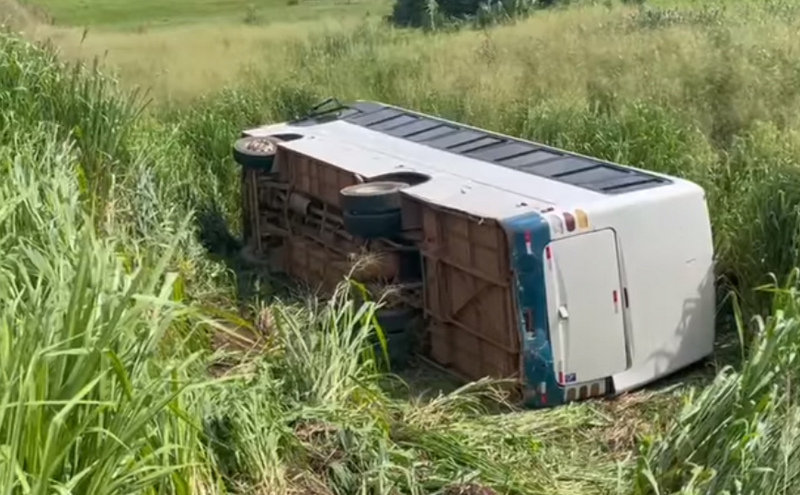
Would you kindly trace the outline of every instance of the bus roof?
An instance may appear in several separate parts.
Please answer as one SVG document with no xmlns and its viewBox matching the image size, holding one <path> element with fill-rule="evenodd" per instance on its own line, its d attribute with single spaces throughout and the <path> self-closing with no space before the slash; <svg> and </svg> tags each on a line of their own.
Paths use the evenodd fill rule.
<svg viewBox="0 0 800 495">
<path fill-rule="evenodd" d="M 411 171 L 430 176 L 431 180 L 407 189 L 408 194 L 424 201 L 483 217 L 502 219 L 558 206 L 593 203 L 668 185 L 675 181 L 667 177 L 560 150 L 535 143 L 474 128 L 380 103 L 357 102 L 328 113 L 315 115 L 295 121 L 249 130 L 248 136 L 292 134 L 303 138 L 284 141 L 281 146 L 368 178 L 390 173 Z"/>
</svg>

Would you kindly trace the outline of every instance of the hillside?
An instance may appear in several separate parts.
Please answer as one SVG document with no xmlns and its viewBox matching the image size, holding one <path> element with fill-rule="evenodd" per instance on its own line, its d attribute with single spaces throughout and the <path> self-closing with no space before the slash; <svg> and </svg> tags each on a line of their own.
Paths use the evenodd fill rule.
<svg viewBox="0 0 800 495">
<path fill-rule="evenodd" d="M 122 3 L 102 2 L 78 9 L 65 0 L 51 0 L 13 12 L 27 40 L 52 40 L 58 55 L 9 33 L 0 38 L 0 483 L 6 493 L 479 493 L 478 485 L 513 494 L 792 493 L 798 490 L 796 362 L 800 324 L 795 268 L 800 264 L 800 49 L 798 8 L 793 2 L 668 2 L 642 7 L 614 3 L 551 9 L 512 24 L 485 29 L 427 33 L 389 28 L 355 2 L 353 16 L 282 15 L 288 4 L 263 9 L 264 22 L 245 23 L 237 3 L 197 2 L 192 16 L 177 8 L 116 10 Z M 242 128 L 296 115 L 327 96 L 381 100 L 615 161 L 687 177 L 705 186 L 712 214 L 721 297 L 734 288 L 739 296 L 720 303 L 719 353 L 714 363 L 626 397 L 537 412 L 506 411 L 491 382 L 418 397 L 419 389 L 439 385 L 410 375 L 410 389 L 384 375 L 371 357 L 359 354 L 371 327 L 345 296 L 326 303 L 285 290 L 238 258 L 239 178 L 229 147 Z M 243 333 L 254 336 L 247 353 L 219 346 Z M 752 291 L 773 279 L 784 289 L 772 293 Z M 108 51 L 98 67 L 72 68 Z"/>
</svg>

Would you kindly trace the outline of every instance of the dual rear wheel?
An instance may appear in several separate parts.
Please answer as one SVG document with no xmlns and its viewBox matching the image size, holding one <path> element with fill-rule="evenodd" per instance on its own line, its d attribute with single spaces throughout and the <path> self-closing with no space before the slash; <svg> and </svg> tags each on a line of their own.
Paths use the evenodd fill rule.
<svg viewBox="0 0 800 495">
<path fill-rule="evenodd" d="M 359 184 L 343 188 L 340 192 L 340 204 L 342 211 L 345 230 L 352 235 L 365 239 L 386 238 L 396 237 L 402 230 L 401 201 L 400 191 L 410 185 L 404 182 L 388 181 L 378 181 Z"/>
<path fill-rule="evenodd" d="M 387 176 L 386 180 L 363 183 L 343 188 L 339 195 L 344 227 L 349 234 L 362 239 L 395 238 L 402 232 L 402 205 L 401 190 L 415 181 L 391 180 Z M 393 368 L 401 368 L 405 366 L 412 353 L 413 334 L 412 329 L 418 310 L 407 307 L 381 308 L 376 315 L 377 321 L 383 332 L 389 364 Z M 276 151 L 276 140 L 269 137 L 244 137 L 234 142 L 233 151 L 234 160 L 246 170 L 268 173 L 272 172 Z M 383 355 L 383 349 L 376 335 L 373 341 L 373 347 L 377 355 Z"/>
</svg>

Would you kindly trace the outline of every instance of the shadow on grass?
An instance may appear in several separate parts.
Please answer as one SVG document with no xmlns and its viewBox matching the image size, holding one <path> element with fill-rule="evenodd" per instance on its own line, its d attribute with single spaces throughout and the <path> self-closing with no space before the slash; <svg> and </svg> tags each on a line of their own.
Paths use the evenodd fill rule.
<svg viewBox="0 0 800 495">
<path fill-rule="evenodd" d="M 234 273 L 236 281 L 236 297 L 238 305 L 243 309 L 257 302 L 268 302 L 279 296 L 282 297 L 290 293 L 291 283 L 286 278 L 271 273 L 265 263 L 260 263 L 244 254 L 244 243 L 241 238 L 233 233 L 222 209 L 216 203 L 209 203 L 199 208 L 196 217 L 199 239 L 208 252 L 208 256 L 213 260 L 223 263 Z"/>
<path fill-rule="evenodd" d="M 387 380 L 383 385 L 384 389 L 392 398 L 406 400 L 431 400 L 440 394 L 449 394 L 464 385 L 463 381 L 418 359 L 412 358 L 410 362 L 401 369 L 390 370 L 401 380 Z"/>
</svg>

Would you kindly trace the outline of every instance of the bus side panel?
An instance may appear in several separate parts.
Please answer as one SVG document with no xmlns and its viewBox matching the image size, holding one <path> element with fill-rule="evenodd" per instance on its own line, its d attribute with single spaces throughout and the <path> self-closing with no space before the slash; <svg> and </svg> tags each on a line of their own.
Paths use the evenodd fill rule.
<svg viewBox="0 0 800 495">
<path fill-rule="evenodd" d="M 429 319 L 430 357 L 437 363 L 466 378 L 474 380 L 489 376 L 496 378 L 519 378 L 520 342 L 514 305 L 514 286 L 510 273 L 506 235 L 500 225 L 495 221 L 473 218 L 458 212 L 443 209 L 428 203 L 422 203 L 421 208 L 423 239 L 421 249 L 425 270 L 424 308 Z"/>
</svg>

